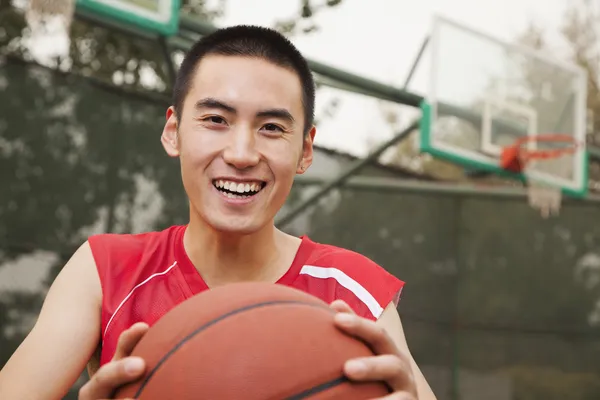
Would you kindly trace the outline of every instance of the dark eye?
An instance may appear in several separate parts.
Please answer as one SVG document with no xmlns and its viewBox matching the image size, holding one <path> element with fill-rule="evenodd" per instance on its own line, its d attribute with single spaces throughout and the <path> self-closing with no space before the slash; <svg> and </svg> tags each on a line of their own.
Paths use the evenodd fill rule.
<svg viewBox="0 0 600 400">
<path fill-rule="evenodd" d="M 221 124 L 225 123 L 225 121 L 222 117 L 216 116 L 210 116 L 205 119 L 205 121 L 215 124 Z"/>
<path fill-rule="evenodd" d="M 277 125 L 269 123 L 270 124 L 265 124 L 262 129 L 267 131 L 270 132 L 283 132 L 283 129 Z"/>
</svg>

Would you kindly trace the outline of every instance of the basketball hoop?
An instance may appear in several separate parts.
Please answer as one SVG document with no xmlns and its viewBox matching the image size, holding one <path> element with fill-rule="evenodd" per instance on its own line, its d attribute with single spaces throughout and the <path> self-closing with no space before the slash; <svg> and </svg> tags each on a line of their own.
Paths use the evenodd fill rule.
<svg viewBox="0 0 600 400">
<path fill-rule="evenodd" d="M 562 134 L 546 134 L 520 138 L 511 145 L 503 148 L 501 155 L 500 164 L 502 168 L 508 171 L 518 173 L 523 173 L 527 180 L 529 205 L 534 208 L 540 210 L 542 217 L 546 218 L 553 214 L 558 215 L 560 210 L 562 195 L 562 189 L 556 186 L 552 186 L 534 178 L 531 173 L 532 167 L 536 163 L 557 159 L 563 156 L 575 153 L 579 147 L 573 136 Z M 538 149 L 533 146 L 537 143 L 564 143 L 565 145 L 559 148 L 553 149 Z"/>
</svg>

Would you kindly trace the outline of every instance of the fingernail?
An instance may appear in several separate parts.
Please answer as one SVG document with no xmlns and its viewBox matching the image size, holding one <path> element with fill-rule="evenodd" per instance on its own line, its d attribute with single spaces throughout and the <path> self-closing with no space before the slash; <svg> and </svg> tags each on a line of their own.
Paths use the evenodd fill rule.
<svg viewBox="0 0 600 400">
<path fill-rule="evenodd" d="M 130 375 L 136 375 L 142 371 L 144 367 L 144 361 L 140 358 L 135 357 L 137 358 L 131 358 L 126 360 L 125 365 L 125 372 Z"/>
<path fill-rule="evenodd" d="M 335 319 L 340 323 L 345 326 L 350 326 L 354 323 L 355 319 L 356 318 L 352 315 L 348 313 L 339 313 L 335 315 Z"/>
<path fill-rule="evenodd" d="M 354 360 L 346 362 L 346 370 L 347 372 L 355 377 L 359 377 L 363 376 L 366 372 L 367 371 L 367 367 L 365 363 L 360 361 Z"/>
</svg>

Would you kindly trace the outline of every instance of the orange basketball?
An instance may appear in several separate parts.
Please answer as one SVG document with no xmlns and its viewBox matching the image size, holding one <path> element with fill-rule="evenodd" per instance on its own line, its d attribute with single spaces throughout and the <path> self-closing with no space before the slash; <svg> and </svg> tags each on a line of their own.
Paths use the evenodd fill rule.
<svg viewBox="0 0 600 400">
<path fill-rule="evenodd" d="M 333 312 L 325 302 L 304 292 L 278 284 L 254 283 L 237 283 L 209 290 L 183 302 L 160 319 L 147 333 L 136 347 L 133 354 L 146 360 L 147 370 L 143 379 L 123 387 L 117 392 L 115 398 L 135 398 L 141 400 L 169 399 L 186 400 L 208 399 L 220 400 L 333 399 L 355 400 L 379 397 L 389 393 L 388 387 L 381 382 L 361 383 L 348 381 L 343 374 L 343 363 L 351 358 L 369 356 L 374 354 L 364 343 L 341 332 L 333 325 Z"/>
</svg>

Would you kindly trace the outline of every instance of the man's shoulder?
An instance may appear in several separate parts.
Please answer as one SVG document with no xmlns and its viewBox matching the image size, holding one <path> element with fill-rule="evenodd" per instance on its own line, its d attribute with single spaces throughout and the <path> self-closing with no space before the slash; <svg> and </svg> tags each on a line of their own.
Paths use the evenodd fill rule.
<svg viewBox="0 0 600 400">
<path fill-rule="evenodd" d="M 150 246 L 167 242 L 183 227 L 174 225 L 162 230 L 142 232 L 138 233 L 105 233 L 93 235 L 88 238 L 88 242 L 94 253 L 94 250 L 106 252 L 136 252 L 143 251 Z"/>
<path fill-rule="evenodd" d="M 129 234 L 108 233 L 93 235 L 87 239 L 96 265 L 102 279 L 120 278 L 124 273 L 131 274 L 141 277 L 153 273 L 156 268 L 162 268 L 166 262 L 172 261 L 174 257 L 176 239 L 181 233 L 185 226 L 172 226 L 163 230 Z"/>
<path fill-rule="evenodd" d="M 324 244 L 311 241 L 312 249 L 310 256 L 306 258 L 300 271 L 300 275 L 316 282 L 330 281 L 335 287 L 333 291 L 339 299 L 346 301 L 360 315 L 370 318 L 377 319 L 390 302 L 398 303 L 401 290 L 405 283 L 389 272 L 370 258 L 356 251 L 328 244 Z"/>
<path fill-rule="evenodd" d="M 316 241 L 311 241 L 313 245 L 313 250 L 307 260 L 307 264 L 315 264 L 324 267 L 335 267 L 343 270 L 350 269 L 370 270 L 373 269 L 384 269 L 382 267 L 369 257 L 356 251 L 334 245 L 315 242 Z"/>
</svg>

